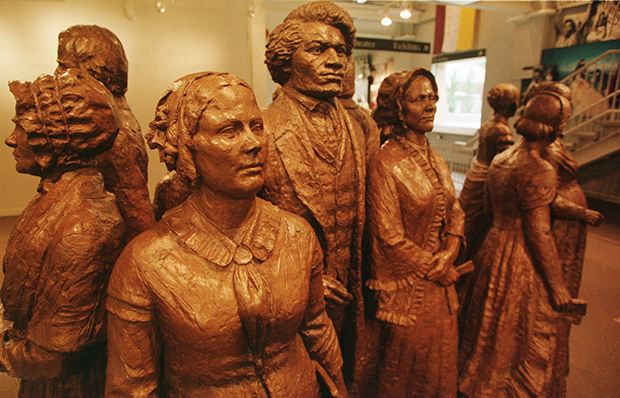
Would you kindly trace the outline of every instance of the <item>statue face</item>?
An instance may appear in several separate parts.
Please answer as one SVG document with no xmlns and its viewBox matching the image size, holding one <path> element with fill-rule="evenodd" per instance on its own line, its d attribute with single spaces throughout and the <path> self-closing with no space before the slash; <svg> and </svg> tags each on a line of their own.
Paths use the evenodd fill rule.
<svg viewBox="0 0 620 398">
<path fill-rule="evenodd" d="M 36 159 L 36 157 L 31 146 L 28 141 L 27 133 L 18 125 L 16 125 L 14 130 L 10 136 L 5 140 L 5 144 L 10 147 L 15 149 L 12 151 L 16 161 L 16 168 L 17 172 L 39 176 L 41 175 L 41 168 Z"/>
<path fill-rule="evenodd" d="M 205 187 L 221 195 L 236 199 L 252 198 L 261 188 L 264 182 L 263 166 L 267 156 L 266 135 L 263 130 L 263 120 L 252 91 L 242 86 L 220 88 L 199 119 L 197 132 L 193 137 L 194 160 L 199 177 Z"/>
<path fill-rule="evenodd" d="M 291 76 L 285 85 L 305 94 L 317 98 L 331 98 L 337 96 L 340 92 L 347 64 L 346 47 L 345 39 L 339 29 L 319 22 L 303 22 L 305 39 L 293 53 L 291 63 Z"/>
<path fill-rule="evenodd" d="M 429 79 L 423 76 L 417 76 L 410 84 L 401 101 L 403 121 L 408 128 L 414 131 L 422 134 L 431 131 L 434 125 L 434 118 L 436 111 L 436 105 L 438 98 L 433 88 Z"/>
</svg>

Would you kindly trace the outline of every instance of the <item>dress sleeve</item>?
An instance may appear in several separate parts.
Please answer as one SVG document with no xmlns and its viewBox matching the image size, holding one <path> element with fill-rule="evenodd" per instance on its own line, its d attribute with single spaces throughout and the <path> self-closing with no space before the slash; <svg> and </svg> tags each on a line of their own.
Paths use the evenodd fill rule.
<svg viewBox="0 0 620 398">
<path fill-rule="evenodd" d="M 549 167 L 544 169 L 532 172 L 530 177 L 526 181 L 521 191 L 520 204 L 520 208 L 523 210 L 530 210 L 537 207 L 550 205 L 554 201 L 556 194 L 556 190 L 558 183 L 557 175 L 554 169 L 549 164 Z"/>
<path fill-rule="evenodd" d="M 369 235 L 373 246 L 372 251 L 379 251 L 386 261 L 391 273 L 396 276 L 404 277 L 414 274 L 422 278 L 428 271 L 432 253 L 423 249 L 406 236 L 404 226 L 402 222 L 401 207 L 396 185 L 394 179 L 379 158 L 375 158 L 370 164 L 367 183 L 367 218 Z"/>
<path fill-rule="evenodd" d="M 43 269 L 40 282 L 41 287 L 37 292 L 31 318 L 24 333 L 16 333 L 10 330 L 5 336 L 0 355 L 2 364 L 11 375 L 25 379 L 54 378 L 59 376 L 66 361 L 73 360 L 71 355 L 102 339 L 103 315 L 105 292 L 111 266 L 118 254 L 122 233 L 122 227 L 99 237 L 91 234 L 70 234 L 60 239 L 50 251 Z"/>
<path fill-rule="evenodd" d="M 139 254 L 130 244 L 117 261 L 110 280 L 107 305 L 108 315 L 108 362 L 106 380 L 106 397 L 159 397 L 158 379 L 160 370 L 160 360 L 161 346 L 153 302 L 146 280 L 139 267 Z"/>
<path fill-rule="evenodd" d="M 341 373 L 343 362 L 337 336 L 331 321 L 328 317 L 325 311 L 325 307 L 322 278 L 323 268 L 323 255 L 318 240 L 312 231 L 308 238 L 309 244 L 309 258 L 311 258 L 312 268 L 310 281 L 309 298 L 304 317 L 299 331 L 310 357 L 320 365 L 334 381 L 342 378 Z"/>
</svg>

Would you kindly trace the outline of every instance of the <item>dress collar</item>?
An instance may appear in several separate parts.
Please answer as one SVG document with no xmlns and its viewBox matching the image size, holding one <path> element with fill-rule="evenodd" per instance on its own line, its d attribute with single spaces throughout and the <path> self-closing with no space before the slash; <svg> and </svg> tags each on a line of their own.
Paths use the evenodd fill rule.
<svg viewBox="0 0 620 398">
<path fill-rule="evenodd" d="M 240 265 L 248 264 L 253 260 L 263 262 L 269 257 L 274 247 L 280 222 L 279 210 L 257 197 L 255 209 L 253 213 L 246 222 L 249 226 L 240 242 L 235 241 L 218 229 L 214 224 L 198 211 L 192 196 L 180 206 L 166 213 L 162 220 L 178 238 L 201 257 L 222 267 L 230 265 L 233 261 Z"/>
</svg>

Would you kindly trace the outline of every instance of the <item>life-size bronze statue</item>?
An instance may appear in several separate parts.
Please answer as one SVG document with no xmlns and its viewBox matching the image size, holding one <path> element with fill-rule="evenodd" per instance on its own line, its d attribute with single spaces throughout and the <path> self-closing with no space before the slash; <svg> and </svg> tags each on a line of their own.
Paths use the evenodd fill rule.
<svg viewBox="0 0 620 398">
<path fill-rule="evenodd" d="M 369 161 L 378 150 L 380 145 L 380 131 L 376 123 L 372 117 L 370 111 L 359 106 L 357 104 L 353 98 L 355 94 L 355 81 L 356 73 L 355 62 L 352 56 L 348 56 L 348 65 L 345 73 L 341 92 L 338 97 L 338 100 L 347 111 L 352 121 L 359 124 L 364 134 L 366 145 L 366 156 Z"/>
<path fill-rule="evenodd" d="M 103 174 L 107 190 L 115 194 L 117 203 L 125 224 L 128 241 L 154 223 L 154 218 L 147 186 L 147 175 L 148 157 L 138 121 L 133 114 L 125 98 L 128 80 L 128 64 L 122 44 L 110 30 L 94 25 L 75 25 L 59 34 L 57 75 L 69 68 L 78 68 L 90 74 L 105 85 L 114 96 L 120 119 L 120 130 L 112 148 L 97 157 L 99 171 Z"/>
<path fill-rule="evenodd" d="M 490 226 L 491 219 L 484 214 L 484 187 L 487 177 L 489 167 L 494 157 L 514 144 L 514 140 L 511 129 L 508 123 L 508 119 L 515 115 L 519 103 L 520 93 L 516 86 L 506 83 L 502 83 L 492 88 L 487 95 L 487 100 L 494 112 L 493 116 L 482 125 L 478 132 L 478 148 L 475 160 L 467 174 L 462 190 L 459 196 L 459 201 L 466 215 L 465 220 L 465 234 L 467 245 L 467 259 L 472 258 L 476 252 Z"/>
<path fill-rule="evenodd" d="M 197 397 L 319 397 L 319 376 L 334 396 L 347 396 L 341 372 L 342 361 L 336 333 L 324 310 L 321 248 L 313 231 L 306 221 L 256 197 L 263 184 L 267 147 L 262 117 L 250 87 L 237 77 L 222 73 L 202 73 L 189 76 L 174 83 L 159 104 L 152 127 L 168 167 L 194 182 L 196 190 L 181 206 L 167 212 L 156 225 L 133 240 L 124 250 L 114 268 L 108 289 L 109 341 L 106 397 L 144 396 Z M 176 110 L 176 117 L 168 119 L 170 109 Z"/>
<path fill-rule="evenodd" d="M 113 97 L 105 87 L 91 76 L 74 68 L 56 76 L 42 75 L 32 83 L 12 81 L 9 86 L 16 100 L 15 129 L 4 143 L 13 148 L 17 171 L 41 178 L 37 194 L 20 215 L 10 235 L 3 264 L 4 279 L 0 295 L 4 309 L 1 321 L 0 370 L 21 379 L 19 398 L 54 398 L 61 397 L 94 398 L 103 396 L 106 363 L 105 290 L 110 272 L 123 244 L 124 226 L 113 195 L 105 191 L 103 177 L 95 168 L 93 157 L 110 148 L 119 128 L 118 116 Z"/>
<path fill-rule="evenodd" d="M 587 232 L 587 224 L 597 226 L 603 221 L 603 217 L 600 213 L 588 209 L 585 194 L 578 184 L 576 179 L 579 169 L 578 164 L 564 145 L 561 137 L 559 137 L 547 147 L 543 157 L 555 167 L 559 180 L 556 196 L 555 204 L 552 208 L 552 230 L 557 248 L 565 282 L 572 297 L 578 297 L 582 274 Z M 571 323 L 560 317 L 557 325 L 558 329 L 555 364 L 550 387 L 550 396 L 557 397 L 566 397 L 566 378 L 569 372 L 569 338 Z M 557 82 L 541 82 L 529 89 L 524 98 L 524 106 L 534 96 L 544 91 L 552 91 L 564 96 L 567 100 L 571 101 L 571 90 L 566 86 Z"/>
<path fill-rule="evenodd" d="M 459 274 L 453 265 L 463 242 L 464 214 L 458 202 L 448 166 L 444 158 L 430 146 L 425 134 L 433 129 L 437 100 L 437 86 L 434 76 L 426 69 L 419 68 L 392 77 L 391 81 L 397 88 L 391 97 L 392 105 L 378 112 L 384 119 L 390 108 L 397 113 L 386 119 L 395 121 L 391 135 L 369 165 L 367 187 L 367 227 L 370 238 L 370 278 L 366 283 L 374 293 L 372 308 L 376 319 L 373 326 L 377 339 L 369 354 L 375 360 L 368 360 L 368 386 L 360 390 L 363 396 L 392 397 L 455 397 L 457 389 L 457 300 L 454 285 Z"/>
<path fill-rule="evenodd" d="M 282 86 L 277 96 L 264 114 L 270 149 L 266 169 L 265 187 L 260 195 L 283 209 L 302 216 L 313 226 L 325 255 L 323 277 L 327 311 L 339 335 L 346 336 L 341 342 L 345 358 L 345 374 L 356 361 L 349 356 L 363 328 L 363 307 L 361 277 L 361 244 L 364 221 L 366 164 L 367 158 L 365 137 L 359 126 L 351 121 L 345 109 L 337 100 L 354 42 L 355 29 L 348 13 L 331 2 L 321 1 L 305 4 L 292 11 L 283 22 L 271 32 L 266 49 L 266 63 L 274 81 Z"/>
<path fill-rule="evenodd" d="M 487 193 L 493 216 L 493 223 L 474 260 L 476 267 L 469 305 L 463 310 L 464 324 L 459 353 L 459 391 L 470 397 L 486 397 L 509 396 L 518 397 L 547 396 L 551 391 L 551 374 L 556 361 L 555 352 L 558 339 L 557 322 L 567 312 L 578 311 L 564 278 L 555 240 L 551 230 L 550 214 L 557 192 L 557 175 L 553 165 L 543 158 L 548 146 L 560 135 L 570 114 L 570 102 L 554 92 L 542 92 L 531 99 L 526 106 L 523 114 L 514 125 L 523 138 L 509 149 L 496 156 L 489 169 Z"/>
</svg>

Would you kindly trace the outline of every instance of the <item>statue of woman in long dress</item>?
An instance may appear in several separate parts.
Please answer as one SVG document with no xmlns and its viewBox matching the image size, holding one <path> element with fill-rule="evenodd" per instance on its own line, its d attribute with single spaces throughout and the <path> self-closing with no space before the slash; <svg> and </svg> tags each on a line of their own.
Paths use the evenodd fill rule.
<svg viewBox="0 0 620 398">
<path fill-rule="evenodd" d="M 322 277 L 322 254 L 319 243 L 310 225 L 300 217 L 286 212 L 255 196 L 263 184 L 267 146 L 262 117 L 251 89 L 244 81 L 230 74 L 205 72 L 188 76 L 174 83 L 159 103 L 150 139 L 156 141 L 168 166 L 193 182 L 196 191 L 179 206 L 165 213 L 160 222 L 130 242 L 115 265 L 108 290 L 109 340 L 106 397 L 142 396 L 209 397 L 320 397 L 320 379 L 333 397 L 347 396 L 341 372 L 342 360 L 335 330 L 325 312 Z"/>
<path fill-rule="evenodd" d="M 468 397 L 490 397 L 505 396 L 522 397 L 541 396 L 549 392 L 551 371 L 554 365 L 557 336 L 556 324 L 563 312 L 571 310 L 572 300 L 563 276 L 550 221 L 551 206 L 556 196 L 557 175 L 553 166 L 543 158 L 547 146 L 555 140 L 563 129 L 570 113 L 570 103 L 563 96 L 550 92 L 543 92 L 531 99 L 515 125 L 517 132 L 524 137 L 509 149 L 497 155 L 490 166 L 487 184 L 488 197 L 493 216 L 493 223 L 474 260 L 476 267 L 469 305 L 463 311 L 464 326 L 459 349 L 459 391 Z"/>
<path fill-rule="evenodd" d="M 446 161 L 440 154 L 431 148 L 425 133 L 432 131 L 438 98 L 435 77 L 428 71 L 419 67 L 390 80 L 398 86 L 391 96 L 392 106 L 380 113 L 383 120 L 394 120 L 390 136 L 369 165 L 367 192 L 367 226 L 370 248 L 370 278 L 366 284 L 373 292 L 374 322 L 369 322 L 369 328 L 375 329 L 377 340 L 374 346 L 375 352 L 369 354 L 369 384 L 365 392 L 365 396 L 406 397 L 456 396 L 457 358 L 457 337 L 456 312 L 458 304 L 453 284 L 457 277 L 453 265 L 463 242 L 464 214 L 455 196 L 455 190 Z M 388 118 L 389 109 L 397 113 Z"/>
<path fill-rule="evenodd" d="M 113 195 L 105 191 L 103 178 L 95 166 L 94 157 L 111 147 L 119 129 L 118 115 L 112 94 L 93 77 L 75 69 L 69 69 L 57 76 L 42 75 L 32 83 L 13 81 L 8 85 L 16 99 L 15 131 L 6 139 L 6 144 L 14 149 L 17 171 L 41 178 L 37 194 L 20 215 L 10 235 L 3 264 L 5 276 L 0 294 L 4 308 L 0 353 L 0 370 L 21 379 L 19 398 L 51 398 L 62 397 L 91 398 L 102 397 L 105 383 L 106 347 L 105 307 L 107 282 L 113 265 L 124 243 L 124 226 Z"/>
</svg>

